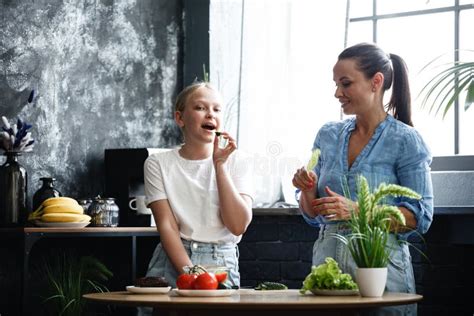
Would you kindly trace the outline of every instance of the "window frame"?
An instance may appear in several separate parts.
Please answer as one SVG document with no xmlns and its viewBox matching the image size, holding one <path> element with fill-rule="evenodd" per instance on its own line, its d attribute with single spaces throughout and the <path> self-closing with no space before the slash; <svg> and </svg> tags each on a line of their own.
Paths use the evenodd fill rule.
<svg viewBox="0 0 474 316">
<path fill-rule="evenodd" d="M 453 42 L 454 57 L 453 62 L 459 61 L 460 37 L 460 12 L 464 10 L 474 9 L 473 4 L 459 4 L 459 0 L 454 0 L 454 5 L 450 6 L 421 10 L 409 11 L 386 14 L 377 14 L 377 4 L 378 0 L 372 0 L 372 15 L 352 18 L 348 18 L 349 25 L 351 23 L 372 21 L 372 39 L 374 43 L 377 43 L 377 24 L 378 20 L 412 16 L 416 16 L 446 12 L 453 12 L 454 16 L 454 44 Z M 453 105 L 454 111 L 454 155 L 459 155 L 460 149 L 460 113 L 461 113 L 458 99 L 456 99 Z"/>
<path fill-rule="evenodd" d="M 183 62 L 181 77 L 181 88 L 191 83 L 197 78 L 203 80 L 203 64 L 209 72 L 210 67 L 209 54 L 210 41 L 208 33 L 210 24 L 210 18 L 209 14 L 210 6 L 210 0 L 183 0 L 184 26 L 184 33 L 182 39 L 183 50 L 181 58 Z M 407 16 L 411 16 L 453 11 L 455 15 L 455 39 L 453 45 L 456 53 L 454 58 L 459 61 L 459 15 L 462 10 L 474 9 L 474 5 L 468 4 L 460 5 L 458 0 L 454 0 L 455 4 L 451 6 L 438 8 L 377 15 L 376 10 L 377 0 L 373 0 L 373 15 L 347 19 L 349 23 L 361 21 L 372 21 L 373 34 L 373 41 L 377 43 L 377 20 Z M 436 170 L 440 169 L 445 170 L 474 170 L 474 155 L 459 155 L 459 117 L 460 113 L 458 100 L 454 105 L 455 133 L 455 155 L 434 157 L 432 167 Z"/>
</svg>

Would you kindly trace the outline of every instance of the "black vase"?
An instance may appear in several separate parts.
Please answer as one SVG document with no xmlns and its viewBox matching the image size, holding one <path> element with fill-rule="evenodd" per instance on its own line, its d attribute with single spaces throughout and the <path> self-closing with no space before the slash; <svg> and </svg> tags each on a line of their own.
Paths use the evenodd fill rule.
<svg viewBox="0 0 474 316">
<path fill-rule="evenodd" d="M 40 206 L 43 201 L 49 198 L 54 197 L 58 197 L 62 196 L 60 192 L 56 189 L 54 187 L 53 183 L 55 180 L 55 178 L 47 177 L 43 177 L 39 179 L 44 182 L 43 183 L 41 188 L 37 190 L 33 196 L 33 206 L 32 210 L 35 211 Z"/>
<path fill-rule="evenodd" d="M 18 163 L 18 157 L 22 153 L 14 152 L 5 152 L 6 160 L 4 164 L 0 168 L 0 227 L 11 227 L 24 226 L 27 218 L 27 172 L 25 168 Z"/>
</svg>

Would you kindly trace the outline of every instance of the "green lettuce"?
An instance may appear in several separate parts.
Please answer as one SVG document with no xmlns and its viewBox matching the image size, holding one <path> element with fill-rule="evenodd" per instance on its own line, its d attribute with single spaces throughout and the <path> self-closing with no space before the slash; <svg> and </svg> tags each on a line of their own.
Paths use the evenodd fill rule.
<svg viewBox="0 0 474 316">
<path fill-rule="evenodd" d="M 344 273 L 340 270 L 337 262 L 331 257 L 327 257 L 325 260 L 325 263 L 317 266 L 312 266 L 311 271 L 306 277 L 300 290 L 303 295 L 307 290 L 315 289 L 340 290 L 354 290 L 358 289 L 357 285 L 349 274 Z"/>
</svg>

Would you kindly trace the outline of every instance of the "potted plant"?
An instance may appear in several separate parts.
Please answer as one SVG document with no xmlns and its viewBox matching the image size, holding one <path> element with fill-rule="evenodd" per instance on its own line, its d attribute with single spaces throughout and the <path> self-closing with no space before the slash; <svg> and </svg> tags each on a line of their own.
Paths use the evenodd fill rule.
<svg viewBox="0 0 474 316">
<path fill-rule="evenodd" d="M 452 62 L 438 66 L 437 61 L 443 56 L 440 56 L 432 61 L 421 70 L 424 71 L 436 71 L 435 68 L 441 67 L 441 71 L 437 71 L 434 76 L 430 79 L 422 89 L 418 95 L 422 97 L 421 106 L 425 108 L 428 107 L 430 112 L 434 111 L 437 115 L 442 109 L 443 119 L 455 101 L 459 99 L 462 93 L 466 92 L 466 96 L 464 104 L 464 110 L 467 111 L 474 101 L 474 62 L 471 61 L 467 62 L 460 61 Z"/>
<path fill-rule="evenodd" d="M 42 270 L 46 283 L 44 302 L 52 315 L 59 315 L 68 316 L 85 315 L 86 303 L 82 296 L 87 293 L 109 291 L 102 282 L 106 282 L 113 274 L 107 267 L 96 258 L 91 256 L 83 256 L 79 257 L 73 253 L 68 252 L 56 257 L 48 256 L 54 260 L 45 261 Z"/>
<path fill-rule="evenodd" d="M 336 234 L 333 236 L 340 240 L 346 245 L 358 268 L 355 276 L 360 292 L 362 296 L 381 296 L 384 290 L 387 277 L 387 264 L 392 250 L 389 243 L 389 237 L 391 233 L 398 225 L 405 226 L 405 219 L 402 213 L 396 206 L 384 204 L 382 202 L 384 198 L 390 196 L 399 197 L 403 196 L 415 199 L 422 199 L 419 194 L 408 188 L 398 185 L 381 183 L 378 188 L 371 192 L 366 178 L 359 175 L 358 182 L 358 195 L 357 199 L 358 207 L 358 211 L 352 211 L 349 221 L 349 225 L 351 229 L 351 233 L 347 235 Z"/>
</svg>

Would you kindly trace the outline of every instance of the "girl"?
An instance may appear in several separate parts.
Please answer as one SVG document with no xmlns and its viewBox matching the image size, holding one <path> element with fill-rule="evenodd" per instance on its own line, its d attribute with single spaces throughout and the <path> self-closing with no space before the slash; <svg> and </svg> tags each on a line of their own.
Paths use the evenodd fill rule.
<svg viewBox="0 0 474 316">
<path fill-rule="evenodd" d="M 175 288 L 177 275 L 184 272 L 183 267 L 199 264 L 206 266 L 225 266 L 229 268 L 228 279 L 232 285 L 240 286 L 240 277 L 238 267 L 238 250 L 237 245 L 252 219 L 252 185 L 250 168 L 236 151 L 237 147 L 234 139 L 227 132 L 219 132 L 229 142 L 224 148 L 220 148 L 216 132 L 222 129 L 222 97 L 209 83 L 195 83 L 185 88 L 178 96 L 175 105 L 175 120 L 184 135 L 184 144 L 179 148 L 151 155 L 144 164 L 145 190 L 148 206 L 152 209 L 161 241 L 158 245 L 149 264 L 147 276 L 163 276 Z"/>
</svg>

